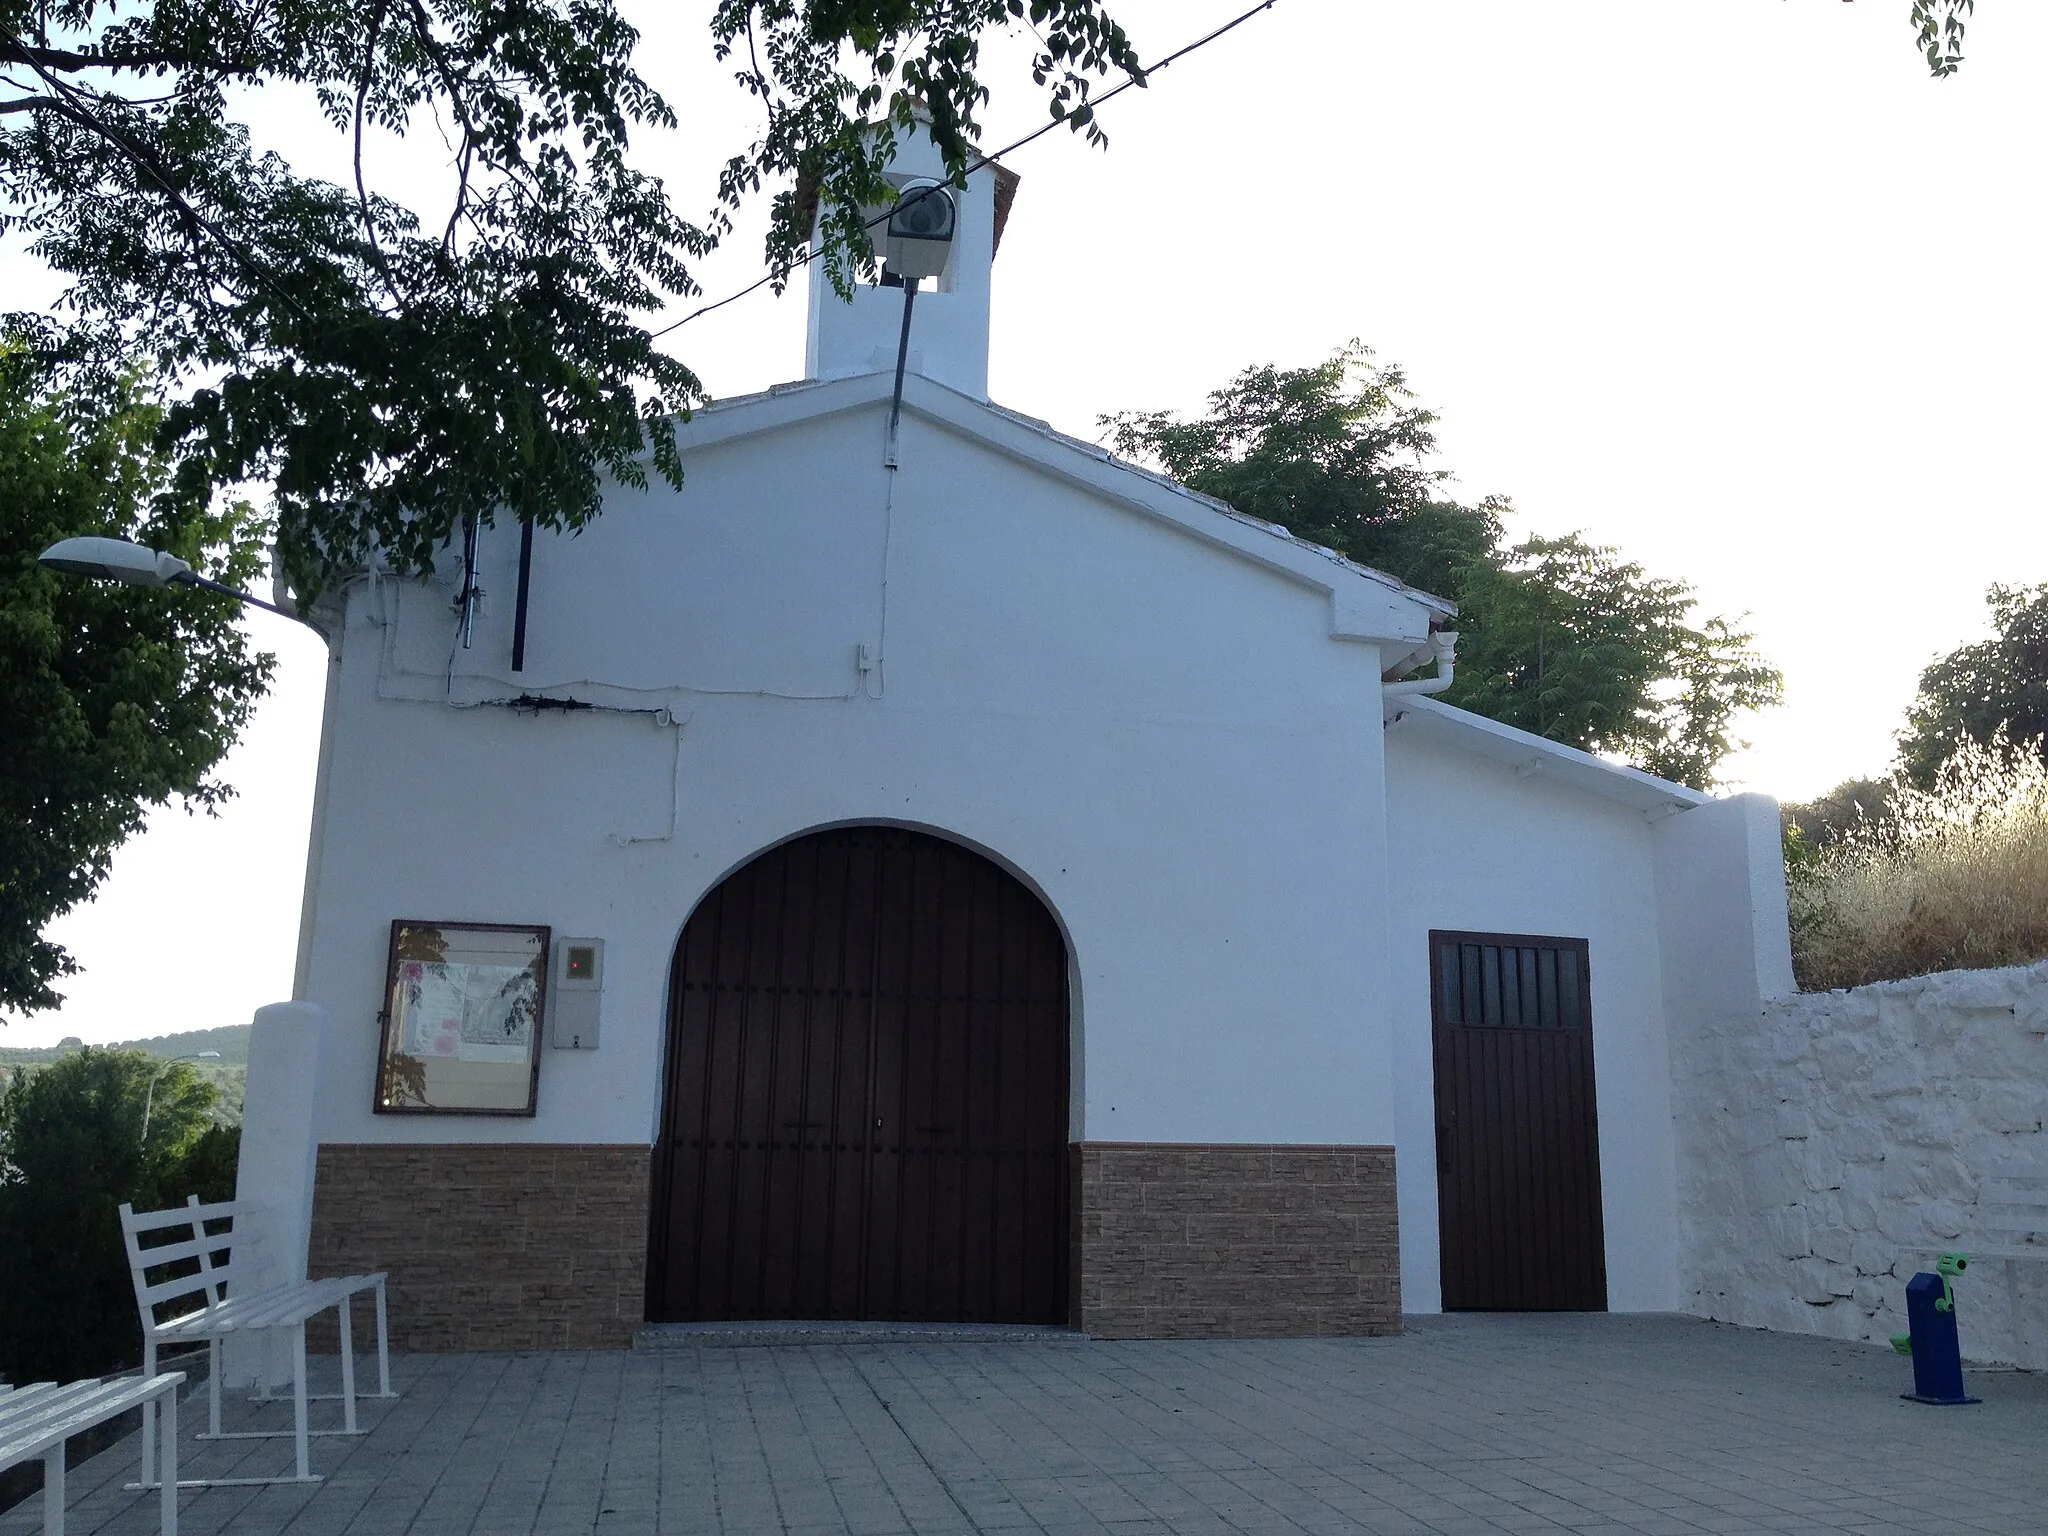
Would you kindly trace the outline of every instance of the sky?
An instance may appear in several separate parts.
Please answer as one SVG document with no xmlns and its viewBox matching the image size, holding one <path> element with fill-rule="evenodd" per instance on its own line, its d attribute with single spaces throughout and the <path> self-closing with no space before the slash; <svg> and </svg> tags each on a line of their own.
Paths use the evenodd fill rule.
<svg viewBox="0 0 2048 1536">
<path fill-rule="evenodd" d="M 1728 787 L 1805 799 L 1846 778 L 1882 774 L 1922 667 L 1986 632 L 1986 587 L 2048 581 L 2044 480 L 2034 462 L 2048 408 L 2042 147 L 2048 143 L 2048 4 L 1979 7 L 1959 74 L 1931 80 L 1898 0 L 1582 0 L 1563 8 L 1512 0 L 1283 0 L 1103 109 L 1107 151 L 1055 131 L 1008 161 L 1023 179 L 996 267 L 990 386 L 995 400 L 1092 439 L 1105 412 L 1191 409 L 1246 365 L 1316 363 L 1354 337 L 1405 369 L 1417 402 L 1438 413 L 1439 460 L 1459 497 L 1510 496 L 1513 534 L 1580 532 L 1698 590 L 1702 612 L 1740 617 L 1786 680 L 1784 706 L 1744 721 Z M 280 658 L 275 687 L 222 771 L 240 794 L 218 818 L 165 809 L 119 855 L 101 894 L 52 929 L 84 966 L 60 1011 L 8 1021 L 0 1042 L 103 1041 L 239 1021 L 290 992 L 322 699 L 323 645 L 290 622 L 254 612 L 251 633 Z M 708 207 L 717 165 L 759 131 L 753 106 L 711 55 L 708 7 L 625 1 L 643 31 L 642 70 L 676 107 L 680 132 L 642 137 L 635 152 L 686 212 Z M 779 299 L 766 290 L 680 329 L 665 344 L 722 397 L 802 375 L 802 281 Z M 273 90 L 245 103 L 255 135 L 307 174 L 343 177 L 347 149 L 301 101 Z M 1161 57 L 1244 9 L 1249 0 L 1108 0 L 1147 59 Z M 993 46 L 984 145 L 1006 144 L 1044 119 L 1019 46 Z M 377 182 L 430 207 L 447 159 L 431 124 L 371 154 Z M 756 208 L 697 275 L 712 298 L 758 276 L 765 210 Z M 19 249 L 0 245 L 0 281 L 11 306 L 56 292 Z"/>
</svg>

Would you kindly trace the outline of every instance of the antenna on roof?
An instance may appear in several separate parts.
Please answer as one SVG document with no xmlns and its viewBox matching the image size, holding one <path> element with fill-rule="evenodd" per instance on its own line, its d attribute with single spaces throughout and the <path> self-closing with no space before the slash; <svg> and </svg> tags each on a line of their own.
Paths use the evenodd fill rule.
<svg viewBox="0 0 2048 1536">
<path fill-rule="evenodd" d="M 899 277 L 906 292 L 885 454 L 885 467 L 897 467 L 897 437 L 914 300 L 921 280 L 941 275 L 950 259 L 957 218 L 954 196 L 942 183 L 930 180 L 912 180 L 903 187 L 886 224 L 884 243 L 884 277 Z"/>
</svg>

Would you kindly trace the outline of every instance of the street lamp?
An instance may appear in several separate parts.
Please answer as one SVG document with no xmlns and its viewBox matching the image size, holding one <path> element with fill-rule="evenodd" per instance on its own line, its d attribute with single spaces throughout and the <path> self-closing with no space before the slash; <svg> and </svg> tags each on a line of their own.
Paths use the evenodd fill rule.
<svg viewBox="0 0 2048 1536">
<path fill-rule="evenodd" d="M 185 585 L 220 593 L 302 622 L 298 614 L 239 589 L 199 576 L 185 561 L 169 553 L 150 549 L 128 540 L 97 536 L 65 538 L 43 551 L 38 563 L 47 569 L 138 586 L 159 588 L 174 585 Z"/>
<path fill-rule="evenodd" d="M 244 591 L 197 575 L 186 561 L 170 553 L 151 549 L 128 540 L 102 536 L 78 536 L 58 541 L 40 553 L 38 564 L 56 572 L 144 587 L 190 586 L 219 593 L 299 622 L 329 643 L 329 720 L 332 713 L 333 691 L 338 681 L 338 656 L 326 631 L 308 617 Z M 317 870 L 323 826 L 331 735 L 324 721 L 314 793 L 312 849 L 308 867 Z M 297 987 L 304 984 L 310 944 L 309 924 L 302 924 Z"/>
<path fill-rule="evenodd" d="M 170 1067 L 180 1061 L 201 1060 L 218 1060 L 222 1054 L 218 1051 L 204 1051 L 168 1058 L 151 1078 L 146 1095 L 145 1112 L 138 1144 L 146 1146 L 147 1133 L 152 1112 L 154 1088 Z"/>
</svg>

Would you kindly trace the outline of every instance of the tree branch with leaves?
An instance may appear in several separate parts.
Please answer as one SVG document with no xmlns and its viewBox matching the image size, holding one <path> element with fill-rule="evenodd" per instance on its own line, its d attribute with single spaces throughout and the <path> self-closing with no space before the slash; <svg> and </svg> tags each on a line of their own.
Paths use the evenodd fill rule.
<svg viewBox="0 0 2048 1536">
<path fill-rule="evenodd" d="M 48 923 L 90 898 L 109 873 L 113 851 L 141 827 L 148 808 L 177 800 L 210 811 L 229 795 L 214 771 L 248 718 L 273 665 L 245 639 L 234 599 L 193 589 L 166 603 L 162 592 L 65 578 L 37 565 L 39 551 L 63 536 L 91 534 L 133 538 L 215 571 L 232 584 L 248 583 L 263 567 L 262 524 L 250 506 L 187 494 L 152 445 L 164 415 L 138 377 L 121 380 L 113 400 L 85 400 L 54 391 L 26 353 L 0 349 L 0 714 L 9 724 L 0 735 L 0 1010 L 25 1012 L 57 1006 L 56 984 L 77 969 L 72 956 L 43 935 Z"/>
<path fill-rule="evenodd" d="M 604 483 L 681 482 L 673 419 L 706 396 L 695 373 L 656 347 L 644 317 L 698 291 L 692 268 L 730 228 L 733 211 L 767 184 L 807 176 L 822 196 L 830 269 L 841 283 L 873 261 L 860 210 L 881 198 L 890 134 L 923 111 L 949 164 L 963 167 L 986 99 L 979 39 L 992 30 L 1029 27 L 1040 40 L 1032 71 L 1054 117 L 1093 135 L 1089 82 L 1105 74 L 1141 75 L 1130 40 L 1091 0 L 720 0 L 710 38 L 722 57 L 746 50 L 741 83 L 765 105 L 766 131 L 727 163 L 699 221 L 675 212 L 673 190 L 630 163 L 634 135 L 679 126 L 674 110 L 633 67 L 637 35 L 612 0 L 311 0 L 148 0 L 117 12 L 94 0 L 0 0 L 0 223 L 69 281 L 67 319 L 16 314 L 8 322 L 80 395 L 109 394 L 135 361 L 147 362 L 170 397 L 159 440 L 185 488 L 266 485 L 283 568 L 303 595 L 377 555 L 402 571 L 425 571 L 461 529 L 502 519 L 575 529 L 598 513 Z M 236 113 L 249 87 L 303 86 L 351 148 L 352 186 L 301 177 L 279 155 L 258 151 Z M 416 132 L 431 118 L 448 137 L 446 204 L 416 209 L 378 190 L 365 149 L 376 134 Z M 776 192 L 768 257 L 784 274 L 811 239 L 792 184 Z"/>
<path fill-rule="evenodd" d="M 1719 617 L 1696 619 L 1693 592 L 1576 535 L 1504 543 L 1510 503 L 1496 496 L 1468 506 L 1447 496 L 1448 472 L 1433 466 L 1435 415 L 1415 405 L 1400 367 L 1377 363 L 1356 340 L 1323 363 L 1300 369 L 1251 367 L 1209 396 L 1206 413 L 1127 412 L 1102 418 L 1116 448 L 1231 506 L 1459 604 L 1460 656 L 1447 701 L 1569 745 L 1617 756 L 1658 775 L 1704 789 L 1738 741 L 1733 733 L 1742 713 L 1777 702 L 1782 682 L 1735 623 Z"/>
</svg>

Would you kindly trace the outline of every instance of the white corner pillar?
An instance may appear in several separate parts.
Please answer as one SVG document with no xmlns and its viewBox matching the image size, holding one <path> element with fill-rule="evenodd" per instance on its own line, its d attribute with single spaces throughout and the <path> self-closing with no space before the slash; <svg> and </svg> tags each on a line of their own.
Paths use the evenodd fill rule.
<svg viewBox="0 0 2048 1536">
<path fill-rule="evenodd" d="M 1778 803 L 1764 794 L 1743 794 L 1713 801 L 1665 818 L 1656 824 L 1654 842 L 1664 989 L 1668 1018 L 1687 1026 L 1752 1013 L 1763 1000 L 1791 995 L 1794 990 Z"/>
<path fill-rule="evenodd" d="M 307 1274 L 317 1143 L 314 1127 L 329 1020 L 325 1009 L 308 1002 L 287 1002 L 258 1008 L 252 1023 L 236 1191 L 246 1214 L 236 1223 L 235 1266 L 249 1266 L 248 1288 L 261 1289 L 303 1281 Z M 280 1334 L 270 1339 L 230 1337 L 224 1354 L 223 1381 L 227 1386 L 289 1386 L 291 1379 L 289 1340 Z"/>
</svg>

